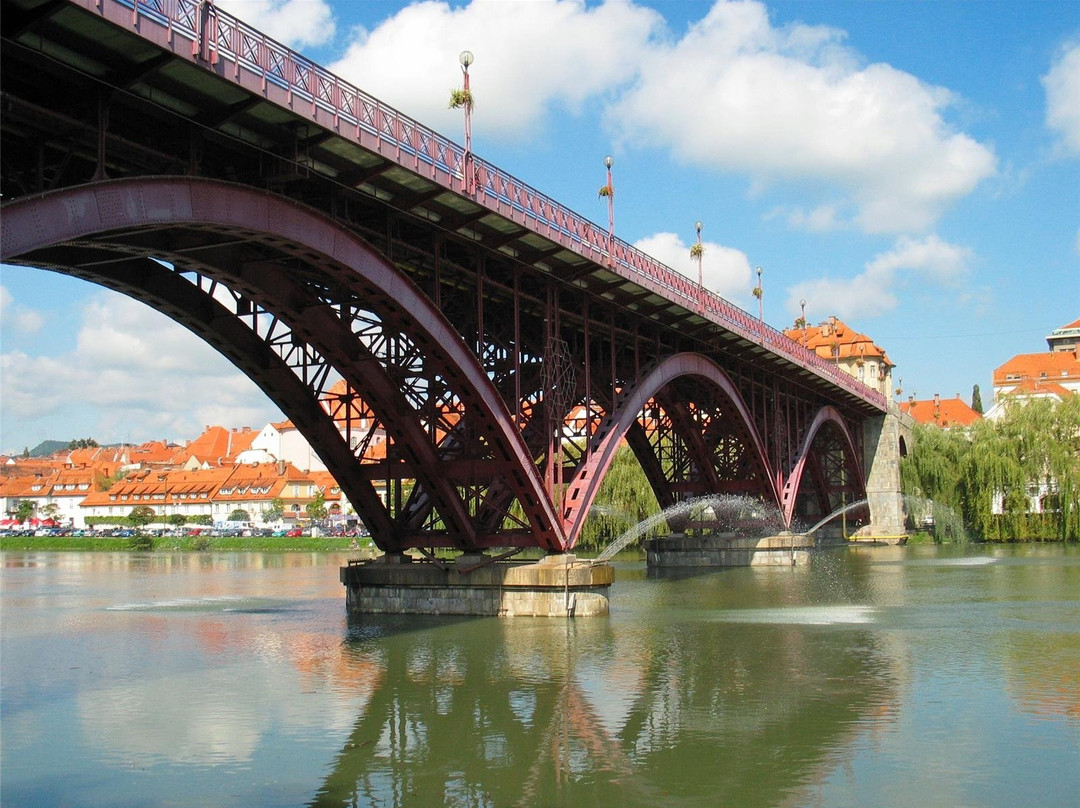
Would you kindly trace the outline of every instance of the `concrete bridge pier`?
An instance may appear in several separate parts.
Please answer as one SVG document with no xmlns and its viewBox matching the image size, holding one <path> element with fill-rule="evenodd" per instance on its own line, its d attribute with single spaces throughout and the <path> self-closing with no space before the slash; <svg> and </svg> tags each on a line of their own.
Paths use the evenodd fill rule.
<svg viewBox="0 0 1080 808">
<path fill-rule="evenodd" d="M 607 563 L 595 564 L 570 554 L 552 554 L 534 562 L 507 561 L 482 554 L 465 554 L 447 563 L 435 559 L 420 561 L 404 554 L 388 554 L 370 561 L 352 561 L 340 570 L 340 580 L 347 588 L 346 603 L 348 612 L 358 614 L 404 614 L 575 617 L 606 615 L 609 611 L 607 592 L 614 579 L 613 568 Z"/>
<path fill-rule="evenodd" d="M 792 566 L 807 563 L 810 550 L 840 544 L 820 537 L 783 532 L 777 535 L 758 538 L 738 536 L 734 533 L 716 533 L 690 536 L 677 534 L 650 539 L 646 543 L 648 569 L 662 569 L 752 566 Z"/>
<path fill-rule="evenodd" d="M 866 471 L 866 491 L 871 520 L 869 525 L 857 532 L 856 539 L 897 541 L 906 537 L 905 522 L 906 515 L 903 501 L 899 465 L 903 448 L 910 439 L 911 425 L 893 404 L 884 415 L 865 419 L 863 425 L 864 467 Z"/>
</svg>

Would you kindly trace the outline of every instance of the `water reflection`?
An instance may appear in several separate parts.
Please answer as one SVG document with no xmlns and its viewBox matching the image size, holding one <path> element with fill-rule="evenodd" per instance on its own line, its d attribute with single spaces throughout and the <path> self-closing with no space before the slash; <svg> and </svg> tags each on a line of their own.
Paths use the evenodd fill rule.
<svg viewBox="0 0 1080 808">
<path fill-rule="evenodd" d="M 7 808 L 65 805 L 110 808 L 119 805 L 444 807 L 489 806 L 761 806 L 1064 805 L 1079 791 L 1080 547 L 947 547 L 882 547 L 816 555 L 804 567 L 727 569 L 682 579 L 650 579 L 644 563 L 618 564 L 610 617 L 596 620 L 346 617 L 336 557 L 208 554 L 2 554 L 0 801 Z"/>
<path fill-rule="evenodd" d="M 579 804 L 614 805 L 770 805 L 802 783 L 859 728 L 860 719 L 872 713 L 878 718 L 894 698 L 888 653 L 872 635 L 833 641 L 828 631 L 807 631 L 807 625 L 737 623 L 720 614 L 712 621 L 662 619 L 614 629 L 611 621 L 489 620 L 397 631 L 379 641 L 385 670 L 311 806 L 526 806 Z M 373 640 L 359 637 L 350 643 L 359 654 Z"/>
</svg>

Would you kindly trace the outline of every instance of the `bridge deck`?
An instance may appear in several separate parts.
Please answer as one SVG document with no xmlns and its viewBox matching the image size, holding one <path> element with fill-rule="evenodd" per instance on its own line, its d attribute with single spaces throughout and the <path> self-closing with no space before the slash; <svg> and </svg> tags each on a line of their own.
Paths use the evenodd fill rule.
<svg viewBox="0 0 1080 808">
<path fill-rule="evenodd" d="M 40 192 L 105 173 L 109 176 L 204 173 L 259 184 L 327 211 L 391 251 L 386 210 L 408 219 L 420 242 L 437 235 L 489 251 L 532 272 L 556 278 L 582 292 L 781 375 L 817 394 L 866 414 L 885 410 L 886 399 L 738 308 L 618 239 L 609 244 L 607 231 L 453 143 L 211 5 L 188 0 L 2 0 L 4 199 Z M 475 174 L 475 192 L 466 190 L 466 170 Z M 175 125 L 180 117 L 194 123 L 195 129 Z"/>
</svg>

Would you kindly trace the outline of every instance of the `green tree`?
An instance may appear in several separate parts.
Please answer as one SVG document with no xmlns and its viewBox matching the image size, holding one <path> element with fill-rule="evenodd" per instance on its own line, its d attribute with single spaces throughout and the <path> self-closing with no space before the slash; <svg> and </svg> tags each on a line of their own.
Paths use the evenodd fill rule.
<svg viewBox="0 0 1080 808">
<path fill-rule="evenodd" d="M 631 448 L 624 443 L 617 451 L 597 493 L 595 503 L 582 527 L 577 546 L 586 549 L 602 549 L 638 523 L 659 512 L 660 508 L 643 470 Z"/>
<path fill-rule="evenodd" d="M 229 521 L 242 521 L 246 522 L 252 520 L 249 514 L 245 509 L 236 508 L 229 514 Z"/>
<path fill-rule="evenodd" d="M 275 497 L 271 500 L 269 506 L 262 511 L 262 518 L 264 523 L 269 523 L 281 521 L 285 509 L 283 499 Z"/>
<path fill-rule="evenodd" d="M 311 520 L 318 520 L 325 519 L 327 514 L 327 509 L 325 503 L 325 498 L 323 492 L 319 491 L 313 500 L 305 506 L 305 510 L 308 516 Z"/>
<path fill-rule="evenodd" d="M 1034 540 L 1075 540 L 1080 537 L 1080 396 L 1071 395 L 1059 404 L 1047 399 L 1012 403 L 998 422 L 978 420 L 967 430 L 943 430 L 924 424 L 916 428 L 912 449 L 900 464 L 903 490 L 958 510 L 967 529 L 983 539 L 997 541 Z"/>
<path fill-rule="evenodd" d="M 19 501 L 15 511 L 15 518 L 21 522 L 24 522 L 32 517 L 35 511 L 36 504 L 34 501 L 25 499 Z"/>
<path fill-rule="evenodd" d="M 97 441 L 91 437 L 86 438 L 76 439 L 70 440 L 67 448 L 71 450 L 82 448 L 97 448 L 99 445 Z"/>
<path fill-rule="evenodd" d="M 156 517 L 156 513 L 152 507 L 145 505 L 135 505 L 127 516 L 129 524 L 135 527 L 141 527 L 146 525 L 153 521 Z"/>
<path fill-rule="evenodd" d="M 171 525 L 178 528 L 183 527 L 187 522 L 187 518 L 184 514 L 174 513 L 168 516 L 166 521 Z"/>
<path fill-rule="evenodd" d="M 45 519 L 51 519 L 56 520 L 61 516 L 60 507 L 57 503 L 48 503 L 40 509 L 40 516 Z"/>
<path fill-rule="evenodd" d="M 979 385 L 975 384 L 973 387 L 971 405 L 972 409 L 981 415 L 984 412 Z"/>
</svg>

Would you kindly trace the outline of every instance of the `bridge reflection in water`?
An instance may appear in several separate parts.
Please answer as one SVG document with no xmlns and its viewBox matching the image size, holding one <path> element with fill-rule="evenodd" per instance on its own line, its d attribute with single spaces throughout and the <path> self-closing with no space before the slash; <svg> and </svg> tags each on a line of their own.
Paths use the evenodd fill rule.
<svg viewBox="0 0 1080 808">
<path fill-rule="evenodd" d="M 798 602 L 805 604 L 816 584 L 808 574 L 744 572 L 732 577 L 764 609 L 727 611 L 696 605 L 673 610 L 669 591 L 664 614 L 648 609 L 656 584 L 630 587 L 632 626 L 619 626 L 618 612 L 609 621 L 479 620 L 360 618 L 351 623 L 347 652 L 378 668 L 370 694 L 312 807 L 346 806 L 735 805 L 775 805 L 828 769 L 870 718 L 892 710 L 896 661 L 881 637 L 866 630 L 867 611 L 852 607 L 783 610 L 768 607 L 782 591 L 801 590 Z M 726 576 L 704 576 L 692 587 L 714 604 L 733 603 Z M 619 578 L 643 578 L 643 572 L 627 571 Z"/>
</svg>

